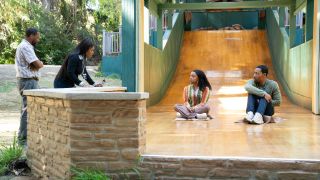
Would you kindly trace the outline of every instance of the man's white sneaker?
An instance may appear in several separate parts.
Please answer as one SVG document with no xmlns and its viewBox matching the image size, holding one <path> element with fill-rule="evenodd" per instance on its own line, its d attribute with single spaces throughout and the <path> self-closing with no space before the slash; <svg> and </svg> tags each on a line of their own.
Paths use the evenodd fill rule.
<svg viewBox="0 0 320 180">
<path fill-rule="evenodd" d="M 197 114 L 196 117 L 197 119 L 206 120 L 207 118 L 207 114 L 205 113 L 201 113 L 203 114 Z"/>
<path fill-rule="evenodd" d="M 176 118 L 182 118 L 181 114 L 178 112 L 176 114 Z"/>
<path fill-rule="evenodd" d="M 244 119 L 246 121 L 250 123 L 251 123 L 254 116 L 253 112 L 249 111 L 246 115 Z"/>
<path fill-rule="evenodd" d="M 263 124 L 264 123 L 262 115 L 259 113 L 255 113 L 254 118 L 253 116 L 252 122 L 256 124 Z"/>
</svg>

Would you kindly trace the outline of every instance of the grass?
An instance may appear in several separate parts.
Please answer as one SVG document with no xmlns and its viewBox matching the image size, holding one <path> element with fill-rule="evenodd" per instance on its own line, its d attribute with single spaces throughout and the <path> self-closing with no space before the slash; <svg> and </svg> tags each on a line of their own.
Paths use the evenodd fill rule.
<svg viewBox="0 0 320 180">
<path fill-rule="evenodd" d="M 13 142 L 11 145 L 7 146 L 2 145 L 2 146 L 0 150 L 0 176 L 5 174 L 7 172 L 8 168 L 9 165 L 13 162 L 17 160 L 22 157 L 23 151 L 23 147 L 21 147 L 18 143 L 16 135 L 15 134 L 13 141 Z"/>
<path fill-rule="evenodd" d="M 8 169 L 8 167 L 1 164 L 0 165 L 0 176 L 4 175 L 7 171 Z"/>
<path fill-rule="evenodd" d="M 130 168 L 126 169 L 122 169 L 124 170 L 120 171 L 119 176 L 120 174 L 120 179 L 127 180 L 131 179 L 130 176 L 134 175 L 135 177 L 135 179 L 141 180 L 143 179 L 141 175 L 141 173 L 138 167 L 139 167 L 139 166 L 143 160 L 143 158 L 139 155 L 138 155 L 135 161 L 136 161 L 135 164 L 136 164 L 135 167 Z"/>
<path fill-rule="evenodd" d="M 101 170 L 89 169 L 82 169 L 73 167 L 72 169 L 71 167 L 71 171 L 73 174 L 72 180 L 111 180 L 111 178 L 102 171 Z M 131 168 L 129 169 L 123 169 L 123 170 L 118 172 L 117 174 L 119 175 L 120 179 L 127 180 L 131 179 L 130 178 L 130 176 L 135 175 L 137 176 L 137 179 L 141 180 L 142 178 L 140 173 L 138 169 L 136 168 Z"/>
<path fill-rule="evenodd" d="M 72 168 L 71 171 L 74 175 L 72 178 L 74 180 L 109 180 L 112 179 L 103 172 L 103 171 L 91 169 L 86 169 Z"/>
</svg>

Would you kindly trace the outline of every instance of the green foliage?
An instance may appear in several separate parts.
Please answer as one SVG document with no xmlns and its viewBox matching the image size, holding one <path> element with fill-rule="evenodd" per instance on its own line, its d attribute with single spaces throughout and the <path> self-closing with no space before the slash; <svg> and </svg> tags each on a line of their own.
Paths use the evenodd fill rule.
<svg viewBox="0 0 320 180">
<path fill-rule="evenodd" d="M 112 179 L 102 171 L 100 170 L 91 169 L 87 168 L 88 169 L 83 169 L 75 167 L 73 167 L 72 166 L 71 171 L 73 174 L 72 180 L 107 180 Z M 133 179 L 133 177 L 135 177 L 134 179 L 139 179 L 139 180 L 143 179 L 141 175 L 141 173 L 138 167 L 143 160 L 141 157 L 142 156 L 137 156 L 136 162 L 136 166 L 131 168 L 125 169 L 123 169 L 117 172 L 115 172 L 119 177 L 119 178 L 124 180 Z"/>
<path fill-rule="evenodd" d="M 99 71 L 95 74 L 95 77 L 106 77 L 106 76 L 103 72 Z"/>
<path fill-rule="evenodd" d="M 108 180 L 110 179 L 103 171 L 91 169 L 86 169 L 72 168 L 71 171 L 74 175 L 72 179 L 75 180 Z"/>
<path fill-rule="evenodd" d="M 64 57 L 74 46 L 73 37 L 67 33 L 67 28 L 59 16 L 44 9 L 38 4 L 24 0 L 8 0 L 0 4 L 0 11 L 5 13 L 0 18 L 1 24 L 4 24 L 4 28 L 0 30 L 1 37 L 0 40 L 0 46 L 2 50 L 0 53 L 0 63 L 14 63 L 15 52 L 18 45 L 24 37 L 25 31 L 28 27 L 36 27 L 40 32 L 41 39 L 39 44 L 36 47 L 36 53 L 39 58 L 47 64 L 60 64 Z"/>
<path fill-rule="evenodd" d="M 126 180 L 133 179 L 137 179 L 141 180 L 143 179 L 141 175 L 141 173 L 139 167 L 140 166 L 142 161 L 144 160 L 142 158 L 139 154 L 136 159 L 135 166 L 131 168 L 125 169 L 124 169 L 121 171 L 119 171 L 119 175 L 120 179 Z"/>
<path fill-rule="evenodd" d="M 21 24 L 27 24 L 28 18 L 24 16 L 27 12 L 28 13 L 24 3 L 20 2 L 6 1 L 4 1 L 0 3 L 0 13 L 1 11 L 0 22 L 1 26 L 0 27 L 0 63 L 5 63 L 12 64 L 14 61 L 12 54 L 14 54 L 16 46 L 17 46 L 17 42 L 15 42 L 15 39 L 20 39 L 21 37 L 20 33 L 19 32 L 19 28 L 25 28 L 21 26 L 23 25 Z M 14 6 L 16 8 L 14 8 L 10 6 Z"/>
<path fill-rule="evenodd" d="M 117 31 L 120 21 L 121 0 L 99 0 L 99 5 L 97 9 L 91 10 L 87 8 L 88 3 L 93 3 L 97 1 L 93 0 L 79 0 L 75 1 L 63 0 L 58 0 L 54 2 L 54 8 L 46 9 L 38 2 L 26 0 L 7 0 L 0 3 L 0 10 L 1 14 L 0 19 L 0 64 L 13 64 L 14 62 L 15 52 L 18 45 L 24 37 L 25 31 L 29 27 L 36 27 L 40 32 L 40 41 L 36 48 L 36 53 L 40 60 L 44 61 L 45 64 L 61 64 L 63 60 L 70 51 L 75 48 L 76 44 L 84 38 L 89 37 L 93 38 L 97 47 L 94 59 L 101 59 L 102 34 L 102 30 L 105 29 L 108 31 Z"/>
<path fill-rule="evenodd" d="M 61 64 L 65 56 L 73 49 L 75 45 L 73 34 L 65 33 L 69 31 L 62 20 L 56 15 L 52 13 L 49 13 L 40 6 L 33 5 L 30 14 L 32 15 L 36 22 L 42 22 L 34 25 L 40 30 L 41 39 L 39 43 L 36 47 L 36 52 L 40 59 L 47 64 Z"/>
<path fill-rule="evenodd" d="M 23 147 L 21 147 L 18 143 L 17 138 L 18 137 L 14 136 L 14 139 L 12 144 L 8 146 L 2 146 L 2 148 L 0 150 L 0 176 L 4 174 L 8 169 L 8 166 L 13 162 L 17 160 L 22 157 L 23 151 Z"/>
<path fill-rule="evenodd" d="M 98 11 L 94 11 L 94 17 L 96 24 L 99 27 L 95 27 L 99 30 L 105 29 L 107 31 L 118 31 L 119 25 L 121 21 L 121 0 L 99 0 L 99 9 Z M 92 1 L 92 3 L 96 1 L 94 0 L 90 0 Z"/>
<path fill-rule="evenodd" d="M 75 180 L 107 180 L 112 179 L 102 171 L 101 170 L 89 169 L 83 169 L 74 167 L 70 169 L 73 175 L 72 179 Z M 129 169 L 124 169 L 120 171 L 117 173 L 120 179 L 126 180 L 129 179 L 133 179 L 130 177 L 135 176 L 136 178 L 137 179 L 142 179 L 141 174 L 138 168 L 131 168 Z"/>
</svg>

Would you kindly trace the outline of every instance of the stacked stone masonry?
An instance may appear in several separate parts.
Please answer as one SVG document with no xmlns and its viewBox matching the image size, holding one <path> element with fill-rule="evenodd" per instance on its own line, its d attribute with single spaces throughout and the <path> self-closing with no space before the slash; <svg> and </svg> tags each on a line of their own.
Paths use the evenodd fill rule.
<svg viewBox="0 0 320 180">
<path fill-rule="evenodd" d="M 36 176 L 52 179 L 69 179 L 71 175 L 70 170 L 72 166 L 83 168 L 97 168 L 102 169 L 109 173 L 129 168 L 136 167 L 139 154 L 144 153 L 145 145 L 145 132 L 146 100 L 70 100 L 28 96 L 28 147 L 27 158 L 33 172 Z"/>
<path fill-rule="evenodd" d="M 210 158 L 190 158 L 155 156 L 141 156 L 140 171 L 142 172 L 144 179 L 161 180 L 182 180 L 227 179 L 235 179 L 266 180 L 320 180 L 320 161 L 308 161 L 282 160 L 280 159 L 276 160 L 260 159 L 254 160 L 236 159 Z"/>
</svg>

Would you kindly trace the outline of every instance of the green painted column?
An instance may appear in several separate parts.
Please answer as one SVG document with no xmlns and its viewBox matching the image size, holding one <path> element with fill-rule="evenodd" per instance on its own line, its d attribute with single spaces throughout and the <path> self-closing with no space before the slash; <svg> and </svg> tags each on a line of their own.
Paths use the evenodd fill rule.
<svg viewBox="0 0 320 180">
<path fill-rule="evenodd" d="M 168 10 L 168 13 L 167 26 L 168 29 L 172 29 L 172 25 L 173 15 L 173 10 Z M 167 2 L 172 3 L 173 3 L 173 0 L 167 0 Z"/>
<path fill-rule="evenodd" d="M 122 0 L 122 86 L 123 86 L 127 87 L 129 92 L 134 92 L 136 89 L 136 71 L 137 43 L 135 43 L 139 40 L 137 37 L 138 20 L 139 0 Z"/>
<path fill-rule="evenodd" d="M 161 51 L 162 50 L 163 42 L 163 31 L 162 16 L 163 18 L 162 11 L 160 10 L 158 11 L 157 22 L 157 49 L 158 47 Z"/>
<path fill-rule="evenodd" d="M 312 39 L 313 37 L 313 25 L 314 9 L 314 0 L 307 0 L 307 4 L 306 11 L 307 9 L 306 16 L 306 41 L 308 41 Z"/>
<path fill-rule="evenodd" d="M 279 12 L 279 25 L 280 27 L 284 27 L 286 25 L 284 24 L 285 18 L 285 7 L 280 7 Z"/>
<path fill-rule="evenodd" d="M 172 29 L 172 23 L 173 15 L 173 11 L 169 10 L 168 13 L 167 26 L 168 29 Z"/>
<path fill-rule="evenodd" d="M 295 9 L 295 3 L 293 3 L 290 7 L 290 27 L 289 31 L 290 39 L 290 47 L 293 47 L 294 45 L 295 38 L 296 32 L 296 17 L 294 13 Z"/>
</svg>

